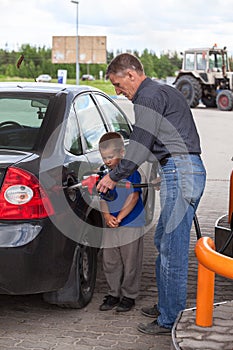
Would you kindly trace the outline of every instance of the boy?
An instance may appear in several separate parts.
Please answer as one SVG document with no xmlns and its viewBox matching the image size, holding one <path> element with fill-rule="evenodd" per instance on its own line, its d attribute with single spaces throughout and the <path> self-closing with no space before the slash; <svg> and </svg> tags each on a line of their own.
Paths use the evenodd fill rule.
<svg viewBox="0 0 233 350">
<path fill-rule="evenodd" d="M 121 187 L 117 187 L 105 194 L 101 194 L 101 208 L 105 220 L 106 226 L 103 237 L 103 268 L 109 288 L 109 292 L 100 306 L 100 311 L 105 311 L 110 310 L 117 306 L 116 311 L 121 312 L 130 311 L 135 304 L 135 300 L 138 295 L 140 284 L 142 262 L 143 250 L 143 228 L 145 224 L 144 211 L 140 188 L 135 189 L 132 187 L 128 189 Z M 99 149 L 103 160 L 106 166 L 111 170 L 115 168 L 124 155 L 124 142 L 122 136 L 116 132 L 108 132 L 102 136 L 99 142 Z M 125 180 L 132 183 L 141 183 L 141 177 L 137 170 Z"/>
</svg>

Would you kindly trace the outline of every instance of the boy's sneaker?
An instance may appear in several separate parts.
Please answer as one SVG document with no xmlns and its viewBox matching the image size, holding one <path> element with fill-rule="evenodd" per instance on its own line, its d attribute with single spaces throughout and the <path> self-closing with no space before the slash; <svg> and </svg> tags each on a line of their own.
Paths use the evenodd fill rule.
<svg viewBox="0 0 233 350">
<path fill-rule="evenodd" d="M 137 328 L 140 332 L 151 335 L 169 335 L 171 334 L 171 330 L 170 328 L 166 328 L 158 324 L 157 320 L 154 321 L 148 324 L 144 324 L 140 323 Z"/>
<path fill-rule="evenodd" d="M 159 313 L 156 303 L 154 306 L 150 307 L 144 307 L 141 309 L 141 313 L 145 316 L 153 318 L 157 318 L 160 314 L 160 311 Z"/>
<path fill-rule="evenodd" d="M 131 309 L 135 304 L 135 300 L 131 298 L 126 297 L 124 296 L 120 302 L 116 309 L 117 312 L 126 312 L 131 310 Z"/>
<path fill-rule="evenodd" d="M 111 310 L 119 304 L 120 299 L 119 297 L 115 297 L 110 295 L 106 295 L 108 296 L 105 296 L 102 304 L 100 305 L 99 310 L 102 311 L 106 311 Z"/>
</svg>

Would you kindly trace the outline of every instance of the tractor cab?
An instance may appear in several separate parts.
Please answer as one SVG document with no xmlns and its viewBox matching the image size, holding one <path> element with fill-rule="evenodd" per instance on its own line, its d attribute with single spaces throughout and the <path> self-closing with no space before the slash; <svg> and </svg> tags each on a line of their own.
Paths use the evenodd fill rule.
<svg viewBox="0 0 233 350">
<path fill-rule="evenodd" d="M 225 72 L 229 70 L 229 64 L 227 55 L 227 51 L 225 49 L 215 49 L 215 47 L 212 49 L 207 48 L 199 49 L 194 49 L 188 50 L 184 52 L 184 57 L 182 65 L 182 71 L 186 72 L 189 71 L 198 71 L 207 73 L 214 72 L 221 72 L 225 71 Z"/>
</svg>

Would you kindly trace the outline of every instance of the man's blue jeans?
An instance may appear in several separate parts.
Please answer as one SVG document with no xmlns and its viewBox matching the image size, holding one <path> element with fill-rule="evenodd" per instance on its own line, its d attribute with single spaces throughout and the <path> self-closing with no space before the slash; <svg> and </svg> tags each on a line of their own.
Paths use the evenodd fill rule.
<svg viewBox="0 0 233 350">
<path fill-rule="evenodd" d="M 167 159 L 167 163 L 161 166 L 160 171 L 161 181 L 160 196 L 161 212 L 156 229 L 154 240 L 156 246 L 159 254 L 156 260 L 156 277 L 158 292 L 158 309 L 160 312 L 158 319 L 158 324 L 164 327 L 171 328 L 176 320 L 178 313 L 186 307 L 187 282 L 190 233 L 194 215 L 204 190 L 206 178 L 206 173 L 201 158 L 197 155 L 188 154 L 186 155 L 178 155 Z"/>
</svg>

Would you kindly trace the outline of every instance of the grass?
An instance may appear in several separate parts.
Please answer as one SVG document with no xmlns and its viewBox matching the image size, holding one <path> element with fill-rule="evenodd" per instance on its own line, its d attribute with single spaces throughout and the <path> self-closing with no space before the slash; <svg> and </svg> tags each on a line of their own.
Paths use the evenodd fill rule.
<svg viewBox="0 0 233 350">
<path fill-rule="evenodd" d="M 89 81 L 91 82 L 83 81 L 85 82 L 80 82 L 81 85 L 89 85 L 99 89 L 105 92 L 106 94 L 111 95 L 116 95 L 116 93 L 114 88 L 110 81 L 106 81 L 96 80 L 94 81 Z"/>
<path fill-rule="evenodd" d="M 116 95 L 115 90 L 113 86 L 110 81 L 95 80 L 93 81 L 81 81 L 80 79 L 80 85 L 86 85 L 94 87 L 99 89 L 103 91 L 107 94 L 111 96 L 112 95 Z M 6 77 L 0 76 L 0 82 L 16 82 L 21 81 L 25 82 L 34 81 L 33 79 L 29 79 L 17 77 Z M 67 79 L 67 84 L 76 84 L 76 80 L 74 79 Z M 58 83 L 56 79 L 52 79 L 53 84 L 54 83 Z"/>
</svg>

